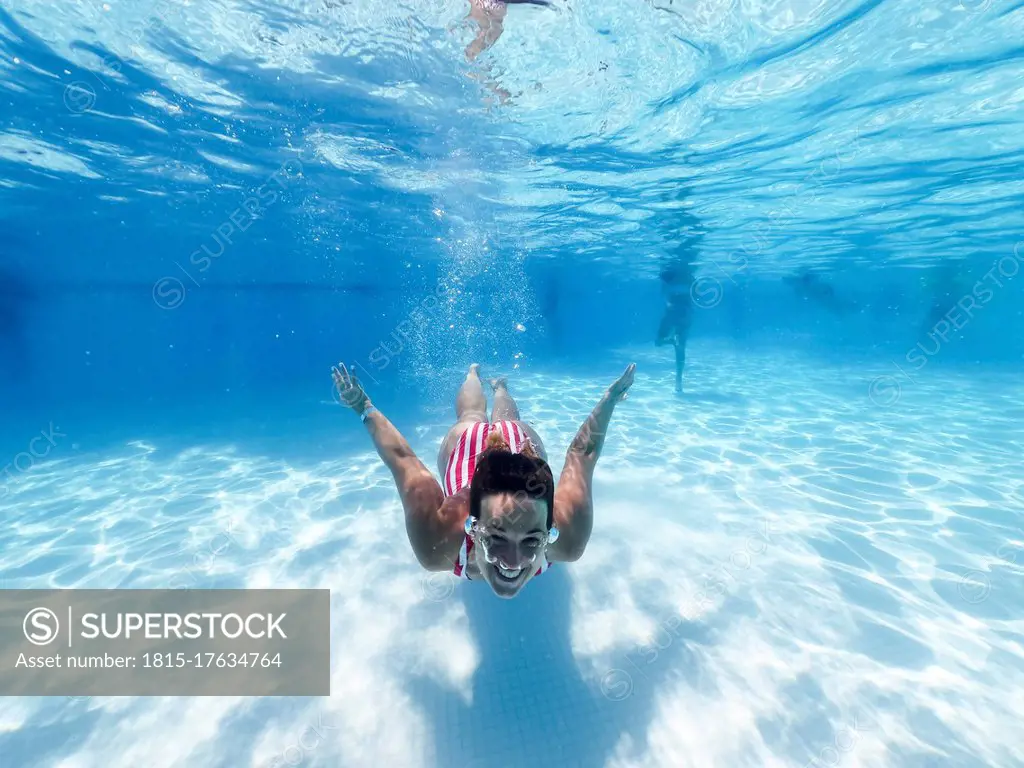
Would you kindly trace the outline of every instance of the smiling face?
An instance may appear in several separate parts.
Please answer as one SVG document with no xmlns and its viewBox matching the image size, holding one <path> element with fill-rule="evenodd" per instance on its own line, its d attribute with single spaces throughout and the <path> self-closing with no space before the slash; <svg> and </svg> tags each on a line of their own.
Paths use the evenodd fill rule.
<svg viewBox="0 0 1024 768">
<path fill-rule="evenodd" d="M 496 493 L 482 498 L 480 506 L 480 517 L 473 537 L 478 545 L 474 550 L 479 570 L 496 595 L 506 599 L 514 597 L 537 572 L 545 556 L 548 510 L 546 500 L 524 498 L 522 494 Z"/>
<path fill-rule="evenodd" d="M 554 480 L 549 466 L 533 452 L 512 453 L 497 429 L 488 439 L 488 446 L 479 459 L 471 481 L 469 518 L 474 521 L 471 534 L 477 546 L 473 550 L 473 557 L 480 572 L 495 594 L 503 598 L 514 598 L 545 562 L 545 548 L 548 542 L 548 531 L 553 525 Z"/>
</svg>

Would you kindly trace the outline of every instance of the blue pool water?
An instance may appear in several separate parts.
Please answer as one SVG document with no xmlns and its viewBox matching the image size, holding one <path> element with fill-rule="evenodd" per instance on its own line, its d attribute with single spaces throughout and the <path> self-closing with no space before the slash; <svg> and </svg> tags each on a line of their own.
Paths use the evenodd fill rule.
<svg viewBox="0 0 1024 768">
<path fill-rule="evenodd" d="M 963 768 L 1024 765 L 1024 273 L 1024 5 L 1016 1 L 553 0 L 551 7 L 512 5 L 497 43 L 467 62 L 475 31 L 466 0 L 190 0 L 0 0 L 0 588 L 327 588 L 332 591 L 330 698 L 0 698 L 0 767 L 466 766 Z M 578 426 L 629 362 L 638 364 L 631 396 L 617 407 L 595 478 L 595 528 L 584 558 L 533 580 L 515 601 L 419 568 L 407 540 L 397 492 L 358 419 L 336 402 L 328 371 L 339 359 L 355 364 L 372 398 L 430 467 L 453 416 L 453 396 L 471 361 L 508 380 L 524 416 L 544 438 L 556 472 Z M 682 396 L 674 392 L 673 349 L 653 345 L 665 305 L 662 269 L 692 262 L 690 335 Z"/>
</svg>

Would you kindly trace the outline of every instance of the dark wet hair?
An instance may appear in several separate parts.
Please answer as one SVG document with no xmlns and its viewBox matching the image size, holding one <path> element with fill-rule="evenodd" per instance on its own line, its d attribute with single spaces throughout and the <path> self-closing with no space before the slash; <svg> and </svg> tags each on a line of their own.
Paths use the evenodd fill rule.
<svg viewBox="0 0 1024 768">
<path fill-rule="evenodd" d="M 547 505 L 547 517 L 546 526 L 549 531 L 553 525 L 554 493 L 555 485 L 551 469 L 544 460 L 498 448 L 484 450 L 481 455 L 472 478 L 470 496 L 470 516 L 480 520 L 480 509 L 482 500 L 485 495 L 504 493 L 520 494 L 532 499 L 545 501 Z"/>
</svg>

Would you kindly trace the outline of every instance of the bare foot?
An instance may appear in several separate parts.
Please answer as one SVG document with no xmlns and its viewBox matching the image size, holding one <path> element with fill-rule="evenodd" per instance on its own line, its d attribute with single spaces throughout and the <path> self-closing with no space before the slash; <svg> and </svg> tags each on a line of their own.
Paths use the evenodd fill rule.
<svg viewBox="0 0 1024 768">
<path fill-rule="evenodd" d="M 507 379 L 504 377 L 490 379 L 490 383 L 492 390 L 496 391 L 499 389 L 507 389 Z"/>
<path fill-rule="evenodd" d="M 479 372 L 480 364 L 476 363 L 470 364 L 469 370 L 467 374 L 467 377 L 471 376 L 475 376 L 479 379 Z"/>
</svg>

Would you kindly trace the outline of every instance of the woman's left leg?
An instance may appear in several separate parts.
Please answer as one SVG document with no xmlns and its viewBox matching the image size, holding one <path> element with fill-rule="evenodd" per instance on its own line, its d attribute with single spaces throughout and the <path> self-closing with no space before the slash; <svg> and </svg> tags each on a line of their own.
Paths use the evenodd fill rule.
<svg viewBox="0 0 1024 768">
<path fill-rule="evenodd" d="M 486 398 L 479 375 L 479 364 L 474 363 L 470 367 L 465 379 L 459 390 L 456 400 L 456 422 L 450 429 L 442 442 L 438 456 L 438 469 L 440 476 L 444 477 L 449 458 L 464 431 L 476 423 L 487 421 L 486 406 Z"/>
</svg>

